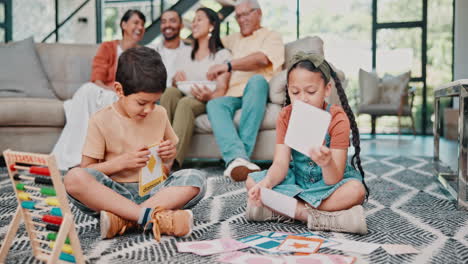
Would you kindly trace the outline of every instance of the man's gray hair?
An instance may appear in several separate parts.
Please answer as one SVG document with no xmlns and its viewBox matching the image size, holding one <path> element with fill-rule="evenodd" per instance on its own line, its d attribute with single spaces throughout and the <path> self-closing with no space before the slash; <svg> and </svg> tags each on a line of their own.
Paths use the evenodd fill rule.
<svg viewBox="0 0 468 264">
<path fill-rule="evenodd" d="M 261 9 L 261 7 L 258 1 L 256 0 L 237 0 L 236 2 L 236 6 L 244 3 L 249 3 L 252 8 L 255 9 Z"/>
</svg>

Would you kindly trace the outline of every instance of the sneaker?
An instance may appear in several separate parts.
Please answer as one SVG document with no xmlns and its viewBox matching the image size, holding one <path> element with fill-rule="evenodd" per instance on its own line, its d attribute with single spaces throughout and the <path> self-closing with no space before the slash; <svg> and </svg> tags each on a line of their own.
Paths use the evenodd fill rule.
<svg viewBox="0 0 468 264">
<path fill-rule="evenodd" d="M 260 167 L 253 163 L 242 158 L 237 158 L 231 162 L 228 166 L 224 172 L 224 176 L 229 177 L 234 181 L 245 181 L 247 178 L 249 173 L 257 171 L 260 171 Z"/>
<path fill-rule="evenodd" d="M 100 211 L 100 230 L 102 239 L 107 239 L 115 237 L 117 234 L 122 235 L 128 230 L 134 229 L 138 226 L 136 222 L 129 221 L 122 218 L 112 213 L 105 211 Z"/>
<path fill-rule="evenodd" d="M 190 235 L 193 229 L 193 213 L 189 210 L 166 210 L 157 206 L 152 213 L 150 222 L 153 224 L 152 229 L 154 236 L 157 241 L 160 241 L 162 234 L 179 237 L 185 237 Z"/>
<path fill-rule="evenodd" d="M 288 222 L 294 222 L 294 219 L 278 214 L 267 208 L 263 206 L 259 207 L 253 205 L 249 202 L 247 202 L 246 213 L 245 213 L 247 221 L 251 221 L 262 222 L 267 221 Z"/>
<path fill-rule="evenodd" d="M 316 209 L 310 208 L 307 209 L 308 215 L 307 225 L 309 229 L 319 231 L 332 231 L 350 233 L 363 234 L 367 234 L 368 231 L 363 207 L 361 205 L 357 205 L 347 210 L 332 212 L 321 211 Z"/>
</svg>

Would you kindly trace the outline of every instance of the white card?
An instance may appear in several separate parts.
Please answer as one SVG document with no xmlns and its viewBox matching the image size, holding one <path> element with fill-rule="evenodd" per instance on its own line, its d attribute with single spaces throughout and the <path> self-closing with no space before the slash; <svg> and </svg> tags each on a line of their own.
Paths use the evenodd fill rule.
<svg viewBox="0 0 468 264">
<path fill-rule="evenodd" d="M 285 195 L 266 188 L 261 188 L 261 200 L 263 204 L 270 208 L 274 210 L 290 217 L 294 219 L 297 204 L 297 200 L 291 197 Z"/>
<path fill-rule="evenodd" d="M 353 252 L 361 254 L 370 254 L 381 246 L 380 244 L 371 243 L 354 241 L 350 240 L 340 239 L 335 239 L 335 241 L 337 241 L 341 243 L 341 244 L 328 247 L 328 248 L 332 249 L 341 250 L 347 252 Z"/>
<path fill-rule="evenodd" d="M 149 156 L 149 160 L 147 163 L 147 165 L 140 170 L 139 185 L 139 195 L 142 196 L 146 195 L 150 190 L 165 180 L 167 177 L 164 172 L 163 167 L 163 163 L 161 159 L 158 154 L 159 145 L 156 144 L 149 147 L 150 154 Z"/>
<path fill-rule="evenodd" d="M 392 255 L 407 254 L 414 254 L 419 253 L 419 250 L 415 249 L 414 247 L 410 245 L 396 244 L 385 244 L 381 246 L 383 247 L 382 248 L 390 254 Z"/>
<path fill-rule="evenodd" d="M 307 156 L 310 156 L 309 152 L 313 147 L 322 146 L 331 120 L 331 116 L 328 112 L 310 105 L 301 101 L 295 101 L 292 107 L 292 111 L 285 138 L 285 144 Z"/>
</svg>

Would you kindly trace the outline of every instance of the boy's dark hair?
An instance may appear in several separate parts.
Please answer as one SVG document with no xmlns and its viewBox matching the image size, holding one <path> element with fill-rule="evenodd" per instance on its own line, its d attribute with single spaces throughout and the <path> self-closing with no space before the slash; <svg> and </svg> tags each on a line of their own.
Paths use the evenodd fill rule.
<svg viewBox="0 0 468 264">
<path fill-rule="evenodd" d="M 366 200 L 369 195 L 369 190 L 365 182 L 364 178 L 365 174 L 363 169 L 361 165 L 360 152 L 361 151 L 360 144 L 360 137 L 359 130 L 356 123 L 354 114 L 348 103 L 348 100 L 343 88 L 341 82 L 336 73 L 327 61 L 323 61 L 326 65 L 329 69 L 330 73 L 330 77 L 334 80 L 336 89 L 342 106 L 350 122 L 350 126 L 352 134 L 352 142 L 355 152 L 351 160 L 352 167 L 356 169 L 356 166 L 362 177 L 362 182 L 365 188 L 366 192 Z M 293 64 L 289 69 L 287 73 L 287 82 L 289 81 L 289 77 L 290 73 L 293 69 L 299 68 L 307 70 L 313 72 L 320 73 L 322 78 L 327 86 L 329 81 L 330 81 L 324 73 L 309 60 L 302 60 Z M 291 102 L 288 92 L 288 89 L 286 89 L 286 99 L 284 105 L 289 105 Z"/>
<path fill-rule="evenodd" d="M 208 46 L 210 51 L 210 56 L 214 56 L 218 51 L 224 48 L 220 38 L 220 21 L 219 17 L 217 13 L 211 9 L 204 7 L 197 9 L 197 11 L 195 12 L 201 11 L 205 13 L 210 23 L 213 27 L 213 29 L 211 33 L 211 37 L 209 38 L 209 42 Z M 199 44 L 197 40 L 195 38 L 193 48 L 191 54 L 191 59 L 195 61 L 195 55 L 199 48 Z"/>
<path fill-rule="evenodd" d="M 166 69 L 158 52 L 153 49 L 146 47 L 134 47 L 136 48 L 131 48 L 122 53 L 119 58 L 116 75 L 116 81 L 120 83 L 123 87 L 124 96 L 140 92 L 153 93 L 163 93 L 166 87 L 167 74 Z"/>
<path fill-rule="evenodd" d="M 145 16 L 141 11 L 134 9 L 130 9 L 126 11 L 122 17 L 119 25 L 120 25 L 121 30 L 122 34 L 122 38 L 124 33 L 123 32 L 122 23 L 124 22 L 128 22 L 129 19 L 135 14 L 143 21 L 143 25 L 144 25 L 146 21 L 146 17 Z"/>
</svg>

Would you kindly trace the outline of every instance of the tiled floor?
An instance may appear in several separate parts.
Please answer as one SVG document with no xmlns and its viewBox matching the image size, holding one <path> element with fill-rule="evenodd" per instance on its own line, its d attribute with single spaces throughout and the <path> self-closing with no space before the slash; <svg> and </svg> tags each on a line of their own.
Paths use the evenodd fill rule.
<svg viewBox="0 0 468 264">
<path fill-rule="evenodd" d="M 433 157 L 434 145 L 434 140 L 433 136 L 391 135 L 378 135 L 374 137 L 367 134 L 361 135 L 361 153 L 364 155 L 390 155 L 413 156 L 418 156 Z M 442 138 L 440 141 L 440 149 L 439 153 L 440 159 L 454 170 L 456 170 L 458 166 L 458 145 L 457 141 L 453 141 Z M 349 153 L 353 153 L 351 149 Z"/>
</svg>

